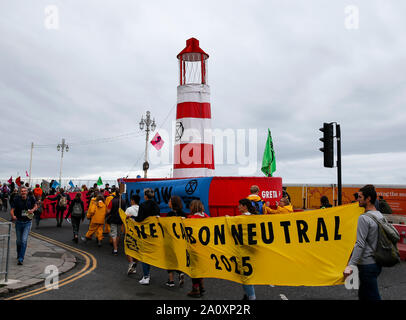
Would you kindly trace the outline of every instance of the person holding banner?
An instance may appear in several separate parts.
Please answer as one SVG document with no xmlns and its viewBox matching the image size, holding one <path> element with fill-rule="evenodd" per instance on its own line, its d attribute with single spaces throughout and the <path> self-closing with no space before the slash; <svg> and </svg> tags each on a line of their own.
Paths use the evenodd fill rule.
<svg viewBox="0 0 406 320">
<path fill-rule="evenodd" d="M 189 218 L 206 218 L 210 217 L 204 212 L 204 207 L 203 203 L 199 200 L 193 200 L 190 204 L 190 214 Z M 198 298 L 200 298 L 205 292 L 205 290 L 203 284 L 203 278 L 192 278 L 192 291 L 190 291 L 187 295 L 191 297 Z"/>
<path fill-rule="evenodd" d="M 239 202 L 238 209 L 241 215 L 248 216 L 257 213 L 255 208 L 252 205 L 251 201 L 247 199 L 240 199 Z M 242 285 L 243 288 L 245 293 L 243 299 L 244 300 L 256 300 L 255 289 L 253 285 Z"/>
<path fill-rule="evenodd" d="M 144 202 L 140 204 L 138 213 L 137 218 L 136 216 L 134 221 L 141 222 L 145 219 L 150 216 L 160 216 L 160 209 L 158 205 L 154 200 L 155 195 L 154 191 L 150 188 L 146 188 L 144 191 Z M 143 285 L 149 285 L 150 281 L 150 265 L 146 263 L 142 262 L 143 278 L 138 282 Z"/>
<path fill-rule="evenodd" d="M 294 212 L 293 207 L 289 202 L 288 198 L 284 197 L 285 198 L 281 198 L 279 204 L 277 201 L 277 209 L 274 210 L 274 209 L 269 208 L 268 212 L 270 213 L 268 214 L 285 214 L 292 213 Z"/>
<path fill-rule="evenodd" d="M 167 215 L 167 217 L 178 216 L 183 217 L 181 218 L 186 218 L 186 214 L 183 210 L 183 206 L 182 202 L 181 197 L 173 195 L 175 196 L 171 196 L 170 201 L 169 199 L 168 205 L 171 210 Z M 166 284 L 169 287 L 173 287 L 175 286 L 174 279 L 174 274 L 175 270 L 168 270 L 168 278 L 169 278 Z M 184 273 L 180 272 L 181 271 L 175 271 L 178 273 L 179 277 L 179 287 L 183 287 L 184 281 Z"/>
<path fill-rule="evenodd" d="M 131 206 L 127 208 L 125 212 L 126 216 L 126 219 L 132 218 L 133 220 L 138 214 L 139 208 L 140 196 L 137 194 L 133 194 L 131 197 Z M 128 275 L 137 273 L 136 272 L 137 260 L 131 256 L 127 255 L 127 259 L 129 263 L 128 269 L 127 272 Z"/>
</svg>

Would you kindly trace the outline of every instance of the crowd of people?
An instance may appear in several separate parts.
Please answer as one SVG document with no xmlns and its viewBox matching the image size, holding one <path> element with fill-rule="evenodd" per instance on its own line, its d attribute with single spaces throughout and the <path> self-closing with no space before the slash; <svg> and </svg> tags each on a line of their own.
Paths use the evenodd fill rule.
<svg viewBox="0 0 406 320">
<path fill-rule="evenodd" d="M 109 240 L 112 246 L 112 254 L 118 255 L 118 247 L 124 233 L 123 222 L 119 213 L 120 207 L 125 213 L 127 218 L 140 222 L 151 216 L 161 216 L 160 208 L 155 201 L 155 195 L 153 190 L 148 188 L 143 192 L 144 202 L 139 195 L 132 195 L 128 204 L 115 186 L 99 189 L 96 183 L 90 190 L 85 185 L 77 191 L 87 191 L 87 211 L 81 192 L 78 192 L 72 200 L 64 188 L 57 190 L 51 189 L 48 193 L 43 191 L 38 184 L 33 190 L 26 183 L 19 186 L 3 184 L 0 188 L 2 204 L 2 209 L 7 210 L 9 201 L 11 209 L 11 218 L 15 223 L 17 239 L 17 253 L 18 265 L 23 265 L 28 236 L 33 219 L 38 227 L 43 208 L 42 203 L 47 198 L 56 202 L 56 214 L 57 228 L 61 227 L 64 219 L 72 224 L 73 237 L 72 241 L 79 243 L 79 231 L 81 222 L 86 218 L 90 220 L 88 230 L 81 240 L 85 242 L 91 241 L 95 234 L 98 246 L 102 246 L 104 234 L 109 234 Z M 358 265 L 361 278 L 360 298 L 380 299 L 377 287 L 377 278 L 381 270 L 373 260 L 373 250 L 366 250 L 362 245 L 367 238 L 372 241 L 377 241 L 377 227 L 364 216 L 359 222 L 357 236 L 357 242 L 349 264 L 343 273 L 346 278 L 352 273 L 350 264 Z M 259 187 L 253 184 L 250 188 L 250 195 L 238 201 L 238 215 L 248 216 L 255 214 L 288 214 L 294 211 L 290 201 L 290 197 L 286 190 L 274 209 L 259 196 Z M 210 218 L 205 212 L 204 204 L 199 200 L 194 200 L 189 204 L 190 214 L 184 213 L 182 199 L 178 196 L 172 195 L 168 204 L 171 211 L 164 216 L 178 216 L 184 219 L 195 218 Z M 357 194 L 357 198 L 360 205 L 380 218 L 379 205 L 374 187 L 369 185 L 361 189 Z M 186 295 L 197 298 L 205 294 L 204 280 L 200 278 L 192 278 L 192 289 Z M 185 277 L 184 272 L 177 270 L 167 270 L 168 276 L 167 287 L 175 287 L 175 274 L 177 274 L 180 288 L 184 285 Z M 150 265 L 141 261 L 143 276 L 138 282 L 143 285 L 151 284 Z M 243 299 L 250 300 L 256 300 L 255 289 L 253 285 L 242 285 L 244 293 Z M 135 274 L 138 261 L 131 256 L 127 256 L 128 266 L 127 275 Z M 321 208 L 332 207 L 326 196 L 321 198 Z M 67 214 L 64 218 L 65 210 L 69 210 Z M 367 294 L 372 291 L 372 295 Z"/>
</svg>

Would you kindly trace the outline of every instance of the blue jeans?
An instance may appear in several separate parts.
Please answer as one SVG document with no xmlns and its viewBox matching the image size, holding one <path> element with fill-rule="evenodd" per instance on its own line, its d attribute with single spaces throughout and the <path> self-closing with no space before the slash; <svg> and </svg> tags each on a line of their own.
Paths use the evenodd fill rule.
<svg viewBox="0 0 406 320">
<path fill-rule="evenodd" d="M 255 294 L 255 290 L 254 285 L 242 285 L 245 292 L 249 300 L 255 300 L 256 298 Z"/>
<path fill-rule="evenodd" d="M 31 229 L 32 221 L 23 222 L 21 221 L 16 221 L 15 224 L 16 235 L 17 255 L 18 261 L 23 262 L 26 250 L 28 237 L 29 233 Z"/>
<path fill-rule="evenodd" d="M 381 300 L 378 287 L 377 278 L 381 272 L 382 268 L 376 264 L 369 264 L 367 265 L 357 265 L 359 273 L 359 282 L 360 280 L 358 295 L 360 300 Z"/>
<path fill-rule="evenodd" d="M 142 262 L 143 275 L 146 276 L 144 277 L 150 276 L 150 265 Z"/>
</svg>

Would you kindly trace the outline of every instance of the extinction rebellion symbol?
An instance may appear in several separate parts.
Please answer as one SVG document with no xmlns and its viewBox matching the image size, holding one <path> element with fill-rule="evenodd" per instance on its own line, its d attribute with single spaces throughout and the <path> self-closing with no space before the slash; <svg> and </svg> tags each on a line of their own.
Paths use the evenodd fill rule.
<svg viewBox="0 0 406 320">
<path fill-rule="evenodd" d="M 182 137 L 184 132 L 184 128 L 182 122 L 178 121 L 176 124 L 176 132 L 175 139 L 176 141 L 180 141 Z"/>
<path fill-rule="evenodd" d="M 198 184 L 197 180 L 193 180 L 189 181 L 185 187 L 185 190 L 188 195 L 190 195 L 194 193 L 196 191 Z"/>
</svg>

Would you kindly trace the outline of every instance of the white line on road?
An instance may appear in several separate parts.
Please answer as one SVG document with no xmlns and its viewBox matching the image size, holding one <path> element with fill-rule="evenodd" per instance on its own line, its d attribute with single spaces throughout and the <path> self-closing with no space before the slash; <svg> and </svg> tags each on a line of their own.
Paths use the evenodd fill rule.
<svg viewBox="0 0 406 320">
<path fill-rule="evenodd" d="M 284 294 L 280 294 L 280 298 L 283 300 L 288 300 L 288 299 Z"/>
</svg>

